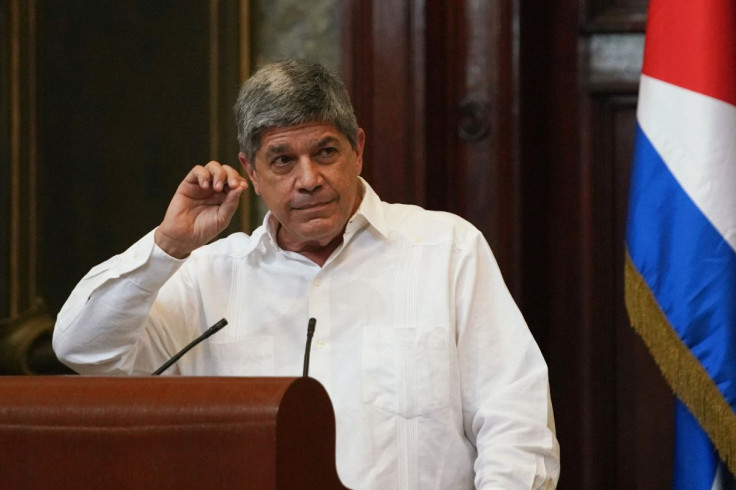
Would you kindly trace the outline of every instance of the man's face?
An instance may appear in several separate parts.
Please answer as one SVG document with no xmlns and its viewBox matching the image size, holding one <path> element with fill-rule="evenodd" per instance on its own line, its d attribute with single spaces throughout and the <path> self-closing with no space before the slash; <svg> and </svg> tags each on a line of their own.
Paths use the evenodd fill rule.
<svg viewBox="0 0 736 490">
<path fill-rule="evenodd" d="M 362 198 L 358 177 L 362 168 L 362 155 L 365 137 L 360 129 L 354 150 L 346 137 L 331 124 L 311 123 L 290 127 L 270 129 L 263 133 L 260 147 L 255 156 L 255 162 L 249 162 L 241 152 L 239 158 L 251 181 L 254 189 L 282 225 L 279 235 L 279 244 L 288 250 L 299 251 L 307 247 L 325 246 L 343 232 L 345 225 L 357 208 Z"/>
</svg>

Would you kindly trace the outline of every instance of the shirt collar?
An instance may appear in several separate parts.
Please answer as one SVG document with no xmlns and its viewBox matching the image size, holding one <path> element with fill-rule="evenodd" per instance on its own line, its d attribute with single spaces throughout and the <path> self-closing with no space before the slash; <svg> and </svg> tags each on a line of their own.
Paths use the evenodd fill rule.
<svg viewBox="0 0 736 490">
<path fill-rule="evenodd" d="M 350 219 L 346 228 L 346 234 L 353 233 L 362 227 L 364 223 L 367 223 L 380 233 L 384 238 L 388 238 L 388 229 L 386 222 L 383 208 L 379 197 L 369 184 L 362 178 L 362 177 L 358 177 L 364 190 L 364 194 L 361 203 L 355 213 Z"/>
</svg>

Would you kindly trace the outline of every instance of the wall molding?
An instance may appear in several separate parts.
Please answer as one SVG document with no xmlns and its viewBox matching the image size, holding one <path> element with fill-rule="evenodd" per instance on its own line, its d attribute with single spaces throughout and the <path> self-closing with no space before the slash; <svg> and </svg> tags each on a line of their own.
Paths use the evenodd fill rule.
<svg viewBox="0 0 736 490">
<path fill-rule="evenodd" d="M 1 295 L 4 300 L 0 308 L 0 374 L 33 374 L 53 365 L 53 360 L 43 359 L 41 344 L 50 338 L 54 321 L 47 311 L 38 290 L 38 151 L 37 57 L 36 0 L 10 0 L 5 11 L 3 30 L 5 34 L 3 78 L 8 81 L 2 95 L 4 99 L 2 106 L 8 109 L 5 113 L 4 138 L 7 142 L 8 178 L 2 185 L 3 194 L 9 196 L 3 218 L 6 243 L 0 260 L 4 261 L 7 272 L 2 278 L 5 294 Z"/>
</svg>

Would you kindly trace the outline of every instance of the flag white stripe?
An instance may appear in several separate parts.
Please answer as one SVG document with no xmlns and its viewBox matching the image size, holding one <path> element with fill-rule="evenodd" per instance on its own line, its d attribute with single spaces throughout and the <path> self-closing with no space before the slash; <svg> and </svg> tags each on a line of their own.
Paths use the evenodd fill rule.
<svg viewBox="0 0 736 490">
<path fill-rule="evenodd" d="M 640 126 L 683 189 L 735 251 L 736 249 L 736 107 L 714 98 L 664 82 L 642 74 L 641 78 L 637 116 Z"/>
</svg>

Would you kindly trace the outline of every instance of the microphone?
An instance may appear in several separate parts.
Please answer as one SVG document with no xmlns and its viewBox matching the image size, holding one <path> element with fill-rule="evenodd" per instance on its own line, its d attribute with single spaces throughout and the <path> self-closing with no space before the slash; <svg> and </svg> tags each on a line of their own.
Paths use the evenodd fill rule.
<svg viewBox="0 0 736 490">
<path fill-rule="evenodd" d="M 303 377 L 307 377 L 308 375 L 311 344 L 312 337 L 314 333 L 316 324 L 316 318 L 310 318 L 308 322 L 307 337 L 306 345 L 305 349 L 303 371 Z"/>
<path fill-rule="evenodd" d="M 186 346 L 155 371 L 151 375 L 159 375 L 162 373 L 178 360 L 191 349 L 204 340 L 220 330 L 228 324 L 227 320 L 224 318 L 219 321 L 210 327 L 202 334 Z"/>
</svg>

